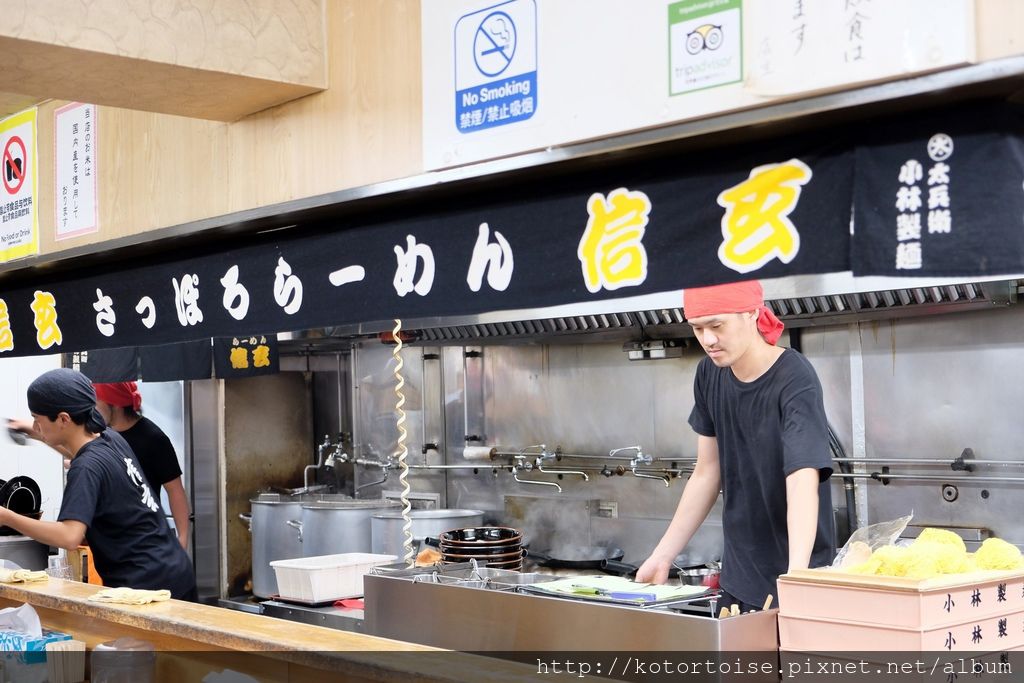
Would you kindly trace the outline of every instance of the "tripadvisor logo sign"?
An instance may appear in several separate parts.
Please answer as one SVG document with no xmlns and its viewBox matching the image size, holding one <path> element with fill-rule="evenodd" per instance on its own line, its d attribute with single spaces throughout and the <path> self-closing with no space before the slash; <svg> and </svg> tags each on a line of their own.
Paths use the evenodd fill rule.
<svg viewBox="0 0 1024 683">
<path fill-rule="evenodd" d="M 669 6 L 670 91 L 672 95 L 741 81 L 742 65 L 741 51 L 742 37 L 741 14 L 742 9 L 739 0 L 682 0 Z"/>
</svg>

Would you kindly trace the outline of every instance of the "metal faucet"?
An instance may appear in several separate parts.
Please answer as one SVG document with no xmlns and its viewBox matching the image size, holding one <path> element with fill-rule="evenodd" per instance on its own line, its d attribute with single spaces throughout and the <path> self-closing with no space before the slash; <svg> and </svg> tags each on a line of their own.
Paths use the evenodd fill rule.
<svg viewBox="0 0 1024 683">
<path fill-rule="evenodd" d="M 521 479 L 517 476 L 520 471 L 530 471 L 534 468 L 534 464 L 527 460 L 521 458 L 521 456 L 516 456 L 516 462 L 512 468 L 512 472 L 514 480 L 519 483 L 526 484 L 548 486 L 556 488 L 558 492 L 562 492 L 561 486 L 555 482 L 551 482 L 539 480 Z"/>
<path fill-rule="evenodd" d="M 544 469 L 544 462 L 557 459 L 557 454 L 547 450 L 546 444 L 537 444 L 539 445 L 529 446 L 522 449 L 518 455 L 525 456 L 527 450 L 540 448 L 540 451 L 534 462 L 536 469 L 541 472 L 559 475 L 569 474 L 578 475 L 582 477 L 584 481 L 589 481 L 589 474 L 579 470 L 555 469 Z"/>
<path fill-rule="evenodd" d="M 616 458 L 618 453 L 626 451 L 633 451 L 634 455 L 630 461 L 630 467 L 629 472 L 634 476 L 638 478 L 654 479 L 662 481 L 666 487 L 670 487 L 670 481 L 667 476 L 646 474 L 638 471 L 638 467 L 652 465 L 654 460 L 653 456 L 644 453 L 640 445 L 619 448 L 609 451 L 609 457 Z"/>
<path fill-rule="evenodd" d="M 390 458 L 383 460 L 375 459 L 355 458 L 351 460 L 357 465 L 369 468 L 380 468 L 382 472 L 382 476 L 380 479 L 362 484 L 355 488 L 353 493 L 353 497 L 357 498 L 360 491 L 364 489 L 385 483 L 388 479 L 390 470 L 398 468 L 400 466 Z"/>
<path fill-rule="evenodd" d="M 303 471 L 303 478 L 304 488 L 309 489 L 310 485 L 309 480 L 309 475 L 310 471 L 316 470 L 325 465 L 324 458 L 324 454 L 326 450 L 333 447 L 338 448 L 331 441 L 329 435 L 325 435 L 324 440 L 317 448 L 317 461 L 315 465 L 307 465 Z M 333 467 L 334 463 L 333 459 L 334 455 L 332 451 L 330 458 L 330 463 L 327 467 Z"/>
</svg>

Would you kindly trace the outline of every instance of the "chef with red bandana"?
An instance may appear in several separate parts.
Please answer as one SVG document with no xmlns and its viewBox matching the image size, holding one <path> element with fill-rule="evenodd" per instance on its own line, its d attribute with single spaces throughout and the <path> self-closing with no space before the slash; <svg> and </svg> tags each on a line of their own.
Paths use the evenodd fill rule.
<svg viewBox="0 0 1024 683">
<path fill-rule="evenodd" d="M 776 578 L 789 570 L 829 565 L 835 554 L 835 535 L 829 482 L 832 469 L 828 446 L 828 431 L 820 382 L 810 362 L 796 350 L 776 346 L 784 326 L 765 305 L 760 282 L 752 281 L 685 290 L 684 313 L 706 355 L 697 367 L 694 383 L 694 404 L 688 422 L 697 434 L 697 462 L 666 533 L 635 576 L 638 582 L 665 583 L 674 562 L 722 494 L 724 544 L 720 584 L 724 594 L 719 604 L 736 604 L 744 611 L 761 608 L 770 594 L 777 603 Z"/>
</svg>

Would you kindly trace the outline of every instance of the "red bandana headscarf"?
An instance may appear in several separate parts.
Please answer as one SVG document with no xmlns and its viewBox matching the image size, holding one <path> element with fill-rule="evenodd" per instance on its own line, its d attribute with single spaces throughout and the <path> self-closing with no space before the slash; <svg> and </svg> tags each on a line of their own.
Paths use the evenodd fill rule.
<svg viewBox="0 0 1024 683">
<path fill-rule="evenodd" d="M 757 326 L 760 333 L 769 344 L 776 344 L 785 326 L 764 303 L 763 290 L 759 281 L 754 280 L 727 284 L 688 289 L 684 290 L 684 313 L 687 319 L 723 314 L 758 311 Z"/>
<path fill-rule="evenodd" d="M 122 407 L 131 407 L 136 413 L 141 409 L 142 397 L 138 391 L 136 382 L 121 382 L 117 383 L 93 384 L 97 399 L 113 406 Z"/>
</svg>

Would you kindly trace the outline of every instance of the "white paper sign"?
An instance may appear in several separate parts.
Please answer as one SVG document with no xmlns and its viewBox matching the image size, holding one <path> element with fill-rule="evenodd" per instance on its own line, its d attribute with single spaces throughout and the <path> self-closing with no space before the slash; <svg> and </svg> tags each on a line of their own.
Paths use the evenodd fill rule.
<svg viewBox="0 0 1024 683">
<path fill-rule="evenodd" d="M 868 0 L 762 0 L 747 3 L 748 63 L 747 87 L 757 94 L 771 96 L 816 91 L 968 63 L 974 59 L 974 0 L 900 0 L 896 2 L 880 2 Z"/>
<path fill-rule="evenodd" d="M 54 191 L 56 241 L 98 231 L 97 168 L 96 160 L 97 138 L 97 109 L 94 104 L 72 103 L 56 110 L 54 117 L 55 134 L 54 141 L 55 186 Z"/>
</svg>

